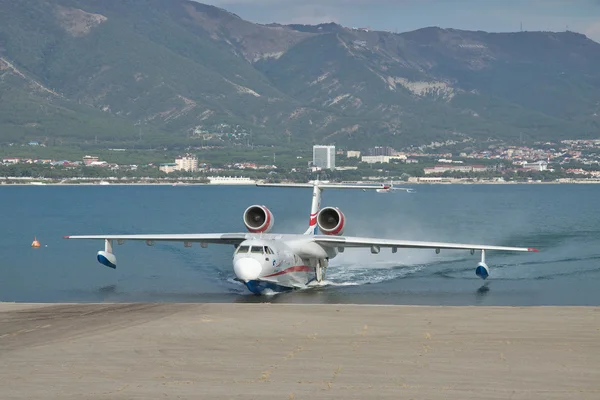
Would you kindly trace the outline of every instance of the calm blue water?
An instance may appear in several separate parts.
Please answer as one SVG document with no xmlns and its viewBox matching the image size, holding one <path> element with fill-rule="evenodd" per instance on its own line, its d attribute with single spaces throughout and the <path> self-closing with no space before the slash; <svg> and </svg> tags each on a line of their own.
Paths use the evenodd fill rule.
<svg viewBox="0 0 600 400">
<path fill-rule="evenodd" d="M 217 246 L 184 248 L 182 244 L 156 244 L 153 248 L 137 242 L 128 242 L 116 248 L 118 267 L 116 271 L 97 264 L 94 254 L 104 246 L 101 241 L 63 240 L 62 235 L 116 233 L 171 233 L 238 232 L 243 230 L 242 213 L 250 204 L 265 204 L 274 212 L 276 232 L 303 232 L 307 226 L 311 195 L 310 189 L 196 186 L 40 186 L 0 187 L 1 218 L 0 223 L 0 301 L 37 302 L 127 302 L 131 301 L 228 302 L 363 303 L 457 305 L 600 305 L 600 185 L 419 185 L 416 193 L 379 194 L 374 192 L 324 191 L 323 205 L 340 206 L 348 220 L 347 235 L 537 247 L 541 253 L 488 253 L 487 261 L 492 273 L 485 283 L 473 273 L 480 256 L 461 251 L 403 250 L 372 255 L 368 249 L 347 251 L 332 262 L 327 274 L 332 286 L 279 295 L 269 298 L 253 296 L 235 280 L 231 265 L 232 246 Z M 36 249 L 29 247 L 35 234 L 43 247 Z"/>
</svg>

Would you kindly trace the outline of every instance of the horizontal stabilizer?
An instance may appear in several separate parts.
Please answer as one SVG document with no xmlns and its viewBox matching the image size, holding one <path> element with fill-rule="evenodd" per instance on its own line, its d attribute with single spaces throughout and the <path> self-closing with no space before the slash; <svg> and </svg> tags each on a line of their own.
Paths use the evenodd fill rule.
<svg viewBox="0 0 600 400">
<path fill-rule="evenodd" d="M 277 187 L 300 188 L 313 188 L 316 186 L 321 189 L 365 189 L 363 190 L 372 189 L 381 189 L 386 187 L 382 184 L 372 185 L 360 185 L 342 184 L 328 183 L 316 182 L 314 183 L 257 183 L 256 186 L 263 187 Z"/>
</svg>

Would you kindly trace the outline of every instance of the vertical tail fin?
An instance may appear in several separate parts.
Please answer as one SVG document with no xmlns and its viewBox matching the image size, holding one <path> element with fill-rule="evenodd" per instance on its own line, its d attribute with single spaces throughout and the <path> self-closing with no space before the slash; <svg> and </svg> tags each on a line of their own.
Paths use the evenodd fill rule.
<svg viewBox="0 0 600 400">
<path fill-rule="evenodd" d="M 313 235 L 317 234 L 318 230 L 317 221 L 317 215 L 320 209 L 321 195 L 321 189 L 316 182 L 313 187 L 313 192 L 310 215 L 309 226 L 307 230 L 304 234 L 307 235 Z"/>
</svg>

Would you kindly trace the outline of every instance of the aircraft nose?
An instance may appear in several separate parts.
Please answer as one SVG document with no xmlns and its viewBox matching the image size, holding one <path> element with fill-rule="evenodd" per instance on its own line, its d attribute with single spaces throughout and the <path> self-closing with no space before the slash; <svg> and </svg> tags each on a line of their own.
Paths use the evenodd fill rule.
<svg viewBox="0 0 600 400">
<path fill-rule="evenodd" d="M 259 261 L 251 258 L 241 258 L 234 261 L 234 272 L 238 279 L 244 282 L 256 279 L 259 277 L 262 271 L 262 267 Z"/>
</svg>

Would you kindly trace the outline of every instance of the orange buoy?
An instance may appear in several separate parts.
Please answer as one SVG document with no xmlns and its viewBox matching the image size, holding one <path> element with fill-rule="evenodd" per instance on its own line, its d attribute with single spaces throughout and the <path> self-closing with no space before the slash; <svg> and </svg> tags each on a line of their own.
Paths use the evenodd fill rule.
<svg viewBox="0 0 600 400">
<path fill-rule="evenodd" d="M 40 242 L 35 238 L 37 237 L 34 237 L 34 241 L 32 242 L 31 247 L 37 248 L 40 247 Z"/>
</svg>

